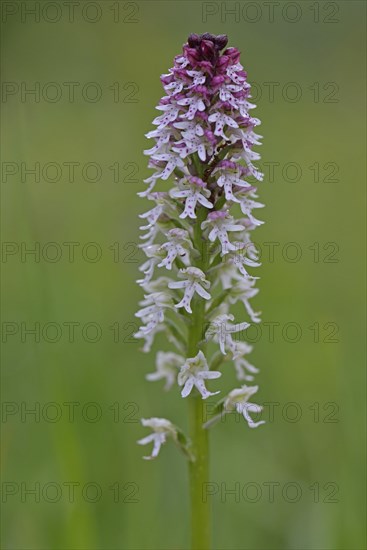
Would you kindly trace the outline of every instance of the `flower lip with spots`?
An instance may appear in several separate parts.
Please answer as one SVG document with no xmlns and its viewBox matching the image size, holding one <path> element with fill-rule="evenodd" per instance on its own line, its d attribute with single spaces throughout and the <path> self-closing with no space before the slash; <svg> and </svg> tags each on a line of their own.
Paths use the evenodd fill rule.
<svg viewBox="0 0 367 550">
<path fill-rule="evenodd" d="M 205 385 L 205 380 L 210 379 L 215 379 L 220 377 L 221 373 L 217 371 L 213 371 L 209 370 L 208 364 L 204 353 L 200 350 L 195 358 L 188 358 L 182 367 L 178 376 L 178 384 L 183 387 L 181 393 L 182 397 L 187 397 L 191 392 L 194 387 L 199 391 L 203 399 L 206 399 L 221 392 L 218 391 L 213 393 L 208 391 Z"/>
</svg>

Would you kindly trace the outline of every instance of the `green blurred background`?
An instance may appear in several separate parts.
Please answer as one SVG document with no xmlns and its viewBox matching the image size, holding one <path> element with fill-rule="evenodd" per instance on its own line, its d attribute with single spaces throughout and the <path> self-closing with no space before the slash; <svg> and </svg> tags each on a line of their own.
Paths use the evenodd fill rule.
<svg viewBox="0 0 367 550">
<path fill-rule="evenodd" d="M 169 444 L 154 464 L 140 459 L 145 450 L 134 443 L 147 432 L 139 424 L 140 417 L 164 416 L 186 428 L 186 405 L 176 390 L 164 395 L 160 384 L 147 383 L 143 377 L 154 369 L 154 352 L 144 356 L 131 336 L 136 326 L 135 312 L 142 293 L 135 282 L 142 257 L 136 247 L 140 214 L 148 205 L 136 196 L 149 172 L 142 152 L 162 90 L 158 76 L 167 71 L 190 32 L 228 33 L 230 44 L 242 50 L 242 61 L 257 94 L 257 115 L 263 122 L 262 162 L 275 163 L 273 178 L 268 165 L 262 165 L 266 176 L 260 190 L 266 224 L 255 233 L 262 253 L 260 292 L 253 305 L 263 311 L 263 325 L 251 359 L 260 369 L 258 402 L 274 404 L 265 406 L 266 425 L 254 431 L 231 416 L 211 433 L 211 465 L 214 548 L 219 549 L 365 549 L 364 386 L 364 174 L 365 2 L 357 2 L 250 2 L 79 2 L 73 16 L 67 3 L 39 2 L 40 21 L 27 11 L 35 2 L 3 2 L 2 44 L 3 352 L 3 512 L 2 547 L 8 549 L 185 549 L 189 546 L 186 460 Z M 24 88 L 40 86 L 40 96 L 24 95 Z M 39 162 L 40 179 L 25 171 Z M 69 178 L 68 166 L 75 161 L 75 178 Z M 40 336 L 25 332 L 39 323 Z M 40 258 L 25 250 L 40 246 Z M 276 323 L 274 337 L 269 339 L 269 323 Z M 269 483 L 274 484 L 274 498 L 269 498 Z M 228 388 L 235 386 L 234 378 L 228 375 Z M 74 246 L 74 261 L 67 250 Z M 75 97 L 68 94 L 72 81 Z M 274 242 L 274 258 L 268 252 Z"/>
</svg>

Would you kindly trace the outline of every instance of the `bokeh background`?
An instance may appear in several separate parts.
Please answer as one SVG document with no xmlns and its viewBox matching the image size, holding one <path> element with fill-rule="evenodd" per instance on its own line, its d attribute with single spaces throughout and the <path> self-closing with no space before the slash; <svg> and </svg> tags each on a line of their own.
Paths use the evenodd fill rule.
<svg viewBox="0 0 367 550">
<path fill-rule="evenodd" d="M 186 428 L 186 404 L 175 390 L 164 395 L 160 383 L 147 383 L 144 376 L 154 368 L 154 352 L 144 356 L 132 336 L 137 324 L 134 315 L 141 292 L 135 282 L 142 257 L 137 247 L 139 219 L 147 204 L 136 196 L 149 172 L 142 153 L 161 92 L 160 74 L 166 72 L 190 32 L 228 33 L 230 44 L 239 47 L 253 90 L 265 140 L 261 152 L 265 179 L 260 188 L 265 224 L 255 234 L 262 253 L 260 294 L 254 303 L 264 314 L 251 359 L 260 368 L 258 401 L 264 404 L 267 424 L 254 432 L 233 416 L 213 430 L 211 437 L 211 467 L 214 549 L 365 549 L 364 386 L 364 182 L 365 2 L 353 2 L 196 2 L 190 1 L 82 2 L 72 10 L 67 3 L 38 2 L 39 20 L 30 11 L 35 2 L 3 2 L 2 43 L 3 353 L 2 478 L 3 500 L 3 549 L 121 549 L 132 550 L 187 549 L 189 545 L 186 460 L 169 444 L 154 464 L 140 459 L 145 450 L 134 443 L 147 432 L 138 424 L 141 417 L 164 416 Z M 40 176 L 26 172 L 39 163 Z M 39 96 L 26 93 L 26 89 L 39 87 Z"/>
</svg>

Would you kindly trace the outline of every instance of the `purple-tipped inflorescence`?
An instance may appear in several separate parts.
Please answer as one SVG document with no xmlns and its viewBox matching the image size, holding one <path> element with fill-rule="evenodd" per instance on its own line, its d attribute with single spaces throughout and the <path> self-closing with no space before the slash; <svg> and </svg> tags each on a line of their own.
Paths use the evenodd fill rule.
<svg viewBox="0 0 367 550">
<path fill-rule="evenodd" d="M 191 391 L 199 391 L 204 399 L 212 394 L 205 386 L 206 380 L 218 378 L 221 374 L 210 365 L 219 365 L 218 352 L 223 355 L 223 360 L 230 361 L 239 380 L 252 380 L 257 369 L 244 358 L 252 349 L 241 336 L 250 323 L 260 323 L 259 313 L 253 310 L 248 300 L 258 293 L 255 287 L 256 278 L 246 270 L 258 266 L 258 255 L 250 234 L 261 223 L 252 211 L 263 206 L 257 199 L 255 183 L 264 177 L 254 164 L 261 156 L 252 149 L 262 138 L 254 131 L 261 122 L 249 114 L 253 107 L 247 75 L 239 61 L 240 53 L 236 48 L 227 47 L 227 36 L 207 34 L 190 35 L 181 55 L 176 57 L 173 68 L 161 78 L 165 94 L 157 107 L 161 114 L 152 121 L 156 128 L 146 135 L 154 141 L 154 146 L 144 152 L 150 157 L 149 166 L 155 171 L 145 181 L 146 189 L 138 194 L 153 202 L 153 207 L 140 217 L 144 220 L 141 248 L 147 257 L 140 269 L 142 274 L 139 282 L 145 294 L 137 316 L 143 323 L 135 337 L 145 339 L 144 351 L 150 350 L 156 334 L 163 333 L 176 348 L 175 360 L 162 364 L 164 355 L 160 350 L 157 376 L 148 375 L 150 380 L 166 378 L 166 387 L 171 388 L 175 379 L 178 387 L 185 385 L 182 394 L 185 398 Z M 188 346 L 189 335 L 196 312 L 204 308 L 202 335 L 194 355 Z M 237 303 L 242 303 L 246 321 L 235 324 L 229 309 Z M 243 404 L 252 392 L 244 386 L 225 400 L 226 407 L 239 395 Z M 211 341 L 219 347 L 211 360 L 208 355 Z M 247 410 L 261 410 L 254 405 Z M 251 427 L 259 425 L 251 420 Z"/>
</svg>

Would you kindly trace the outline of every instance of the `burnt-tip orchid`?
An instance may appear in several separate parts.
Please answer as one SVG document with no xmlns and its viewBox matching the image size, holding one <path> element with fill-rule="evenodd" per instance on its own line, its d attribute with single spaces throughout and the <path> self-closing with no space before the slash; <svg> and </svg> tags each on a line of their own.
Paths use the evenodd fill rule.
<svg viewBox="0 0 367 550">
<path fill-rule="evenodd" d="M 142 419 L 143 426 L 152 428 L 153 432 L 138 442 L 142 444 L 153 443 L 152 459 L 157 456 L 162 445 L 171 437 L 189 459 L 192 494 L 193 547 L 207 548 L 208 516 L 200 497 L 198 485 L 206 480 L 208 447 L 208 429 L 216 419 L 234 411 L 243 416 L 251 429 L 265 423 L 250 416 L 261 413 L 261 406 L 248 401 L 257 390 L 258 386 L 244 386 L 234 389 L 217 403 L 212 419 L 204 423 L 202 401 L 220 393 L 219 377 L 227 370 L 241 381 L 252 381 L 259 370 L 246 359 L 252 348 L 246 341 L 246 331 L 251 324 L 260 322 L 260 314 L 249 302 L 258 292 L 253 268 L 259 266 L 259 255 L 252 239 L 253 231 L 263 222 L 252 212 L 264 206 L 258 201 L 256 183 L 264 178 L 254 163 L 261 157 L 253 148 L 261 143 L 257 131 L 260 121 L 252 116 L 251 89 L 237 48 L 227 46 L 227 36 L 207 34 L 190 35 L 182 53 L 175 58 L 173 67 L 160 78 L 165 92 L 157 107 L 159 114 L 153 121 L 155 128 L 146 135 L 154 144 L 145 151 L 153 173 L 144 180 L 146 187 L 138 195 L 151 202 L 151 207 L 140 216 L 143 221 L 140 249 L 146 257 L 140 269 L 139 283 L 144 295 L 137 316 L 141 323 L 135 337 L 144 340 L 143 351 L 149 352 L 156 344 L 156 371 L 145 376 L 150 381 L 157 381 L 189 401 L 190 434 L 188 438 L 171 422 L 163 418 Z"/>
</svg>

